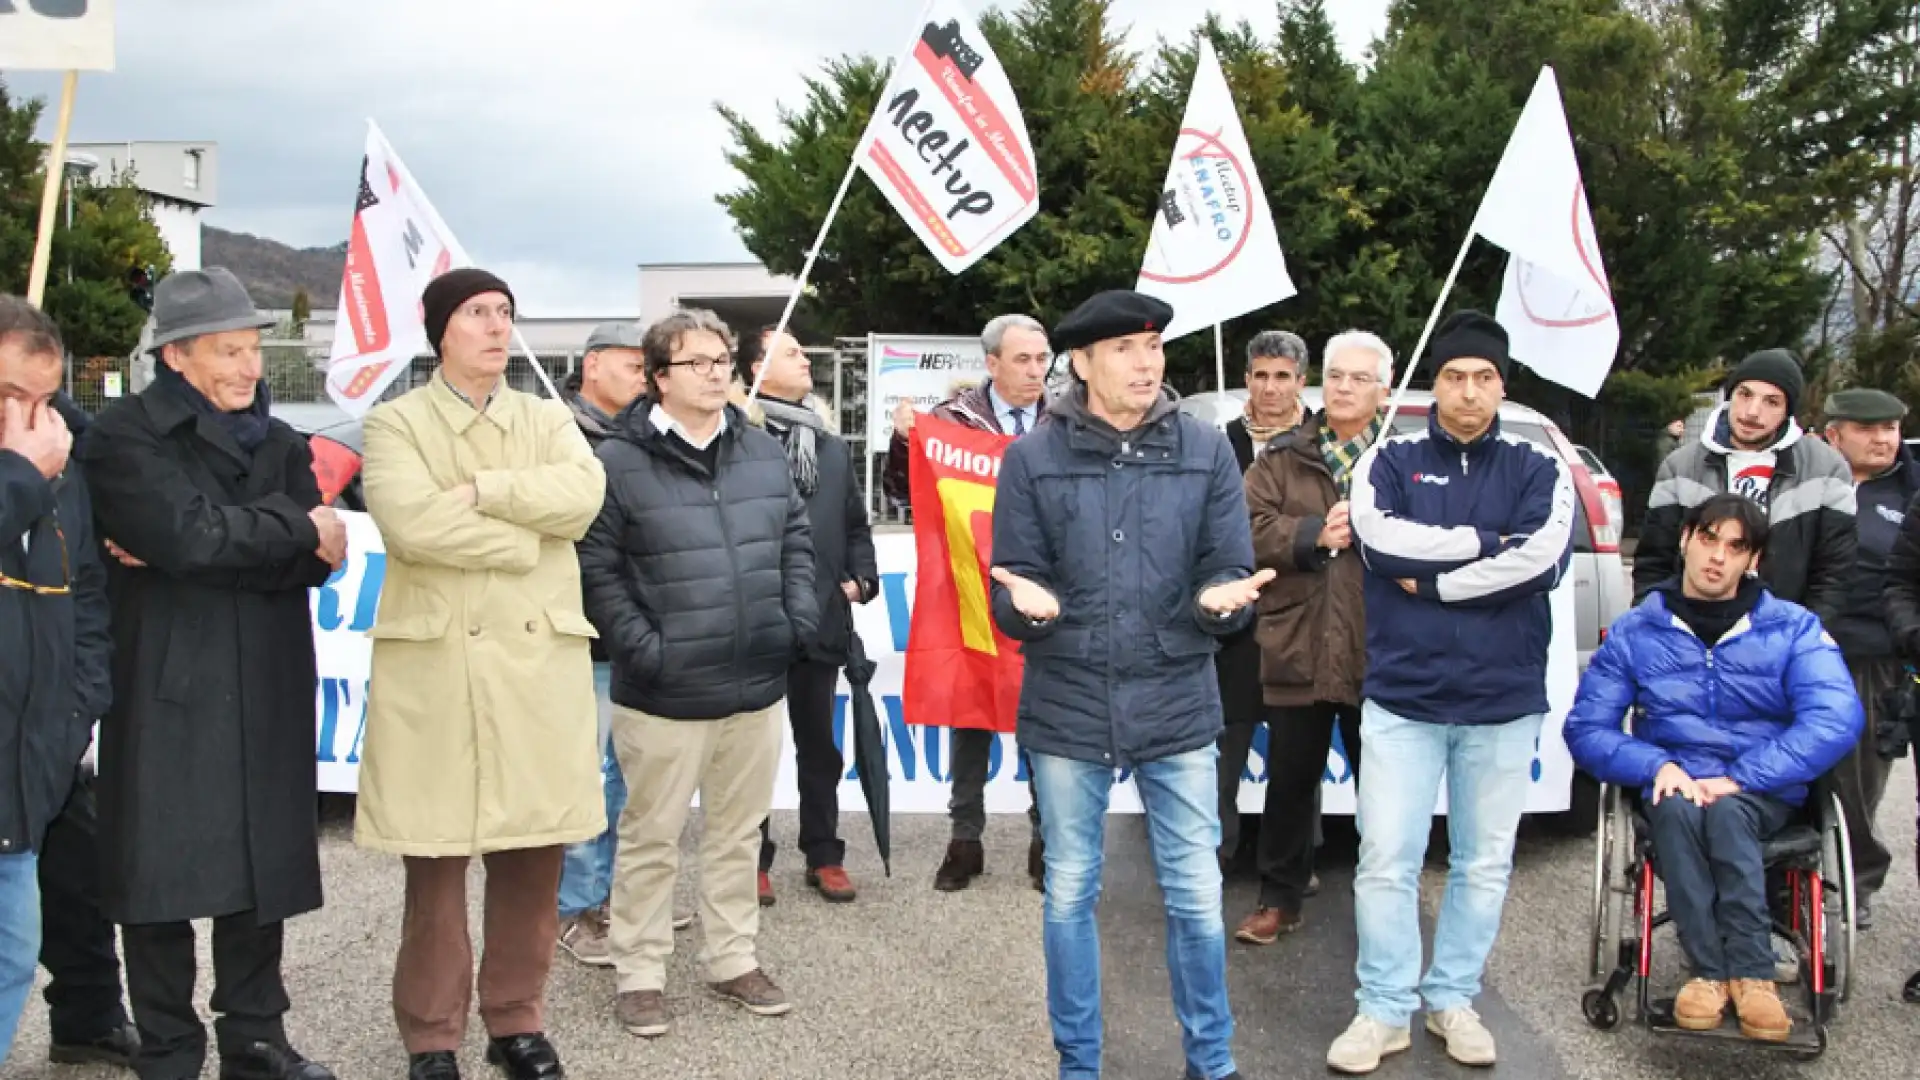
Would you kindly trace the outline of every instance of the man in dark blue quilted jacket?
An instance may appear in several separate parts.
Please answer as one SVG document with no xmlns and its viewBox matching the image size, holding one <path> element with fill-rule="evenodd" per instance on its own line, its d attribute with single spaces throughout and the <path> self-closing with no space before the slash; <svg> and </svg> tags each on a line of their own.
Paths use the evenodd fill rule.
<svg viewBox="0 0 1920 1080">
<path fill-rule="evenodd" d="M 1840 649 L 1809 610 L 1772 596 L 1752 574 L 1769 537 L 1766 511 L 1741 495 L 1720 494 L 1688 510 L 1681 534 L 1682 576 L 1656 586 L 1647 600 L 1616 623 L 1584 676 L 1564 731 L 1575 764 L 1608 783 L 1639 789 L 1645 799 L 1670 911 L 1695 973 L 1675 1001 L 1675 1023 L 1689 1030 L 1717 1030 L 1731 1001 L 1748 1038 L 1786 1040 L 1791 1024 L 1776 992 L 1761 842 L 1787 825 L 1814 781 L 1843 758 L 1858 740 L 1864 716 Z M 1624 731 L 1621 718 L 1634 709 L 1632 731 Z"/>
<path fill-rule="evenodd" d="M 1271 570 L 1256 575 L 1239 463 L 1222 433 L 1181 412 L 1165 387 L 1161 334 L 1174 314 L 1166 303 L 1131 291 L 1100 293 L 1058 326 L 1050 340 L 1071 352 L 1074 381 L 1026 437 L 1013 443 L 1004 457 L 993 516 L 993 615 L 1001 630 L 1023 644 L 1025 666 L 1016 737 L 1030 758 L 1044 836 L 1045 888 L 1044 938 L 1049 1012 L 1063 1080 L 1099 1080 L 1102 1062 L 1101 963 L 1095 908 L 1101 882 L 1104 821 L 1117 770 L 1131 770 L 1145 814 L 1167 916 L 1167 956 L 1189 1079 L 1236 1078 L 1225 968 L 1215 742 L 1224 725 L 1212 658 L 1220 638 L 1243 627 Z"/>
</svg>

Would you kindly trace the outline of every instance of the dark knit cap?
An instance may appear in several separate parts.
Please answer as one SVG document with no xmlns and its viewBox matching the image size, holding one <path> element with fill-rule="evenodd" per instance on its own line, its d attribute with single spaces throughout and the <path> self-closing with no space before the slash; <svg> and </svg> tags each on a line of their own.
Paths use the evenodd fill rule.
<svg viewBox="0 0 1920 1080">
<path fill-rule="evenodd" d="M 1789 417 L 1797 415 L 1805 388 L 1805 379 L 1800 363 L 1790 350 L 1775 348 L 1752 353 L 1737 365 L 1724 383 L 1724 389 L 1729 396 L 1741 383 L 1752 381 L 1762 382 L 1778 388 L 1787 397 L 1787 410 Z"/>
<path fill-rule="evenodd" d="M 423 291 L 422 302 L 426 334 L 431 348 L 439 356 L 442 337 L 453 314 L 462 304 L 476 296 L 491 292 L 503 293 L 517 307 L 513 294 L 506 283 L 488 271 L 476 268 L 462 268 L 449 271 L 432 280 Z"/>
<path fill-rule="evenodd" d="M 1492 362 L 1503 382 L 1507 381 L 1511 362 L 1508 333 L 1500 323 L 1486 314 L 1469 309 L 1457 311 L 1443 322 L 1436 332 L 1429 348 L 1429 363 L 1435 376 L 1451 361 L 1464 358 L 1477 358 Z"/>
</svg>

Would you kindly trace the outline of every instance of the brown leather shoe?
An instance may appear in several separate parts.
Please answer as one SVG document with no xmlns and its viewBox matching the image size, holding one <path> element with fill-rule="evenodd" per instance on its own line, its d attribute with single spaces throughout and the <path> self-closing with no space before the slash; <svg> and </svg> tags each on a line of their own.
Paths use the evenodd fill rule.
<svg viewBox="0 0 1920 1080">
<path fill-rule="evenodd" d="M 1273 944 L 1279 936 L 1298 930 L 1304 921 L 1299 912 L 1287 912 L 1278 908 L 1258 907 L 1237 928 L 1234 935 L 1236 940 L 1244 943 L 1263 946 Z"/>
<path fill-rule="evenodd" d="M 1712 1031 L 1721 1026 L 1729 999 L 1727 984 L 1718 981 L 1696 978 L 1686 984 L 1676 998 L 1674 1006 L 1674 1023 L 1684 1031 Z"/>
<path fill-rule="evenodd" d="M 670 1027 L 670 1015 L 663 992 L 657 990 L 643 990 L 618 993 L 615 1004 L 616 1019 L 629 1034 L 645 1038 L 656 1038 L 667 1034 Z"/>
<path fill-rule="evenodd" d="M 775 905 L 776 899 L 768 871 L 758 871 L 757 882 L 758 903 L 762 908 Z"/>
<path fill-rule="evenodd" d="M 1030 841 L 1027 863 L 1027 870 L 1036 891 L 1045 892 L 1044 842 L 1037 838 Z"/>
<path fill-rule="evenodd" d="M 952 840 L 949 845 L 944 859 L 936 873 L 934 886 L 937 891 L 949 892 L 965 890 L 974 878 L 984 874 L 984 850 L 980 840 Z"/>
<path fill-rule="evenodd" d="M 709 984 L 713 991 L 757 1016 L 770 1017 L 782 1016 L 792 1010 L 792 1003 L 761 969 L 756 969 L 728 982 Z"/>
<path fill-rule="evenodd" d="M 831 903 L 850 903 L 858 897 L 856 888 L 842 866 L 836 865 L 807 870 L 806 883 L 817 890 L 824 899 Z"/>
<path fill-rule="evenodd" d="M 1783 1042 L 1789 1038 L 1791 1031 L 1791 1020 L 1780 999 L 1776 985 L 1769 979 L 1738 979 L 1730 982 L 1728 987 L 1739 1021 L 1742 1034 L 1758 1041 Z"/>
</svg>

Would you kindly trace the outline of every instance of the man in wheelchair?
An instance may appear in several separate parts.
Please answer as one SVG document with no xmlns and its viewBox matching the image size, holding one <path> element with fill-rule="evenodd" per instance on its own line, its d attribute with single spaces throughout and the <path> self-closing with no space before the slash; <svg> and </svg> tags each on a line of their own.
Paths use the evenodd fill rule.
<svg viewBox="0 0 1920 1080">
<path fill-rule="evenodd" d="M 1563 734 L 1576 764 L 1605 783 L 1641 791 L 1672 919 L 1695 974 L 1675 1000 L 1674 1023 L 1687 1030 L 1716 1030 L 1730 1001 L 1747 1038 L 1786 1041 L 1792 1025 L 1773 982 L 1774 965 L 1761 841 L 1787 826 L 1815 780 L 1833 767 L 1859 739 L 1863 714 L 1839 648 L 1810 611 L 1770 594 L 1752 574 L 1769 533 L 1766 511 L 1743 496 L 1722 493 L 1688 511 L 1681 532 L 1682 575 L 1657 586 L 1643 603 L 1617 620 L 1583 678 Z M 1621 721 L 1631 711 L 1630 731 Z"/>
</svg>

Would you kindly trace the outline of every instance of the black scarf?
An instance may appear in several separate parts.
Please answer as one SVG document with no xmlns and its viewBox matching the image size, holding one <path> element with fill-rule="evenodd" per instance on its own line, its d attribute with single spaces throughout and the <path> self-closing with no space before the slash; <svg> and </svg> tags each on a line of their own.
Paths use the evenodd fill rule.
<svg viewBox="0 0 1920 1080">
<path fill-rule="evenodd" d="M 1717 602 L 1686 597 L 1678 581 L 1673 582 L 1665 591 L 1668 610 L 1686 624 L 1705 645 L 1713 647 L 1743 618 L 1749 614 L 1757 604 L 1761 587 L 1756 578 L 1743 578 L 1734 596 Z"/>
<path fill-rule="evenodd" d="M 189 403 L 196 413 L 209 417 L 225 429 L 245 453 L 252 454 L 266 441 L 270 428 L 270 397 L 267 382 L 263 379 L 258 383 L 253 401 L 249 407 L 236 412 L 223 412 L 178 372 L 161 360 L 156 360 L 156 382 L 169 386 Z"/>
</svg>

